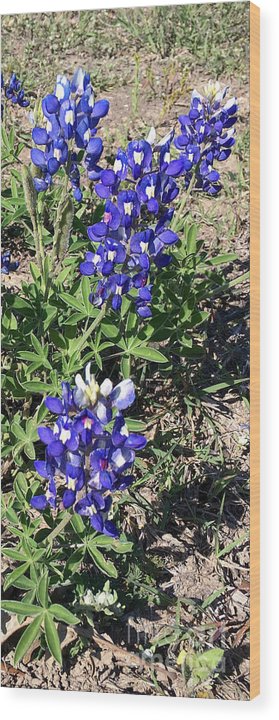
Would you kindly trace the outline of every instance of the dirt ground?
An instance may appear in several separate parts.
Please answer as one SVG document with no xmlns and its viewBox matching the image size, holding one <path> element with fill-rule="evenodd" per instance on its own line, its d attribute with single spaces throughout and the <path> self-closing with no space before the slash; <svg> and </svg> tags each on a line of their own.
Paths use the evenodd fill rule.
<svg viewBox="0 0 279 720">
<path fill-rule="evenodd" d="M 72 630 L 65 638 L 64 664 L 62 669 L 46 654 L 39 659 L 31 655 L 14 670 L 12 660 L 16 634 L 7 635 L 3 646 L 2 685 L 15 687 L 208 697 L 243 700 L 249 698 L 249 413 L 246 384 L 208 397 L 208 402 L 188 419 L 181 396 L 181 387 L 175 377 L 163 382 L 154 376 L 141 402 L 151 417 L 161 409 L 157 433 L 170 433 L 174 441 L 183 428 L 189 440 L 188 452 L 176 450 L 175 470 L 165 467 L 140 490 L 142 507 L 127 506 L 124 518 L 127 530 L 132 527 L 149 568 L 154 568 L 154 580 L 145 596 L 141 588 L 145 578 L 131 577 L 136 600 L 132 609 L 112 622 L 109 618 L 83 636 Z M 203 55 L 201 42 L 191 43 L 186 33 L 184 46 L 154 49 L 150 33 L 133 35 L 130 27 L 138 22 L 128 14 L 128 27 L 120 23 L 116 11 L 106 11 L 96 20 L 93 13 L 76 13 L 36 16 L 4 17 L 2 23 L 2 47 L 4 72 L 15 66 L 24 73 L 26 84 L 36 94 L 51 88 L 57 72 L 72 73 L 78 63 L 90 70 L 99 96 L 109 99 L 111 108 L 102 130 L 105 145 L 112 151 L 153 124 L 162 136 L 183 110 L 192 87 L 201 88 L 216 73 L 222 84 L 228 84 L 240 103 L 236 149 L 223 170 L 224 191 L 216 201 L 201 199 L 192 203 L 190 211 L 208 248 L 237 253 L 239 259 L 229 270 L 229 278 L 235 277 L 249 269 L 249 85 L 246 45 L 240 31 L 232 49 L 227 45 L 233 18 L 224 39 L 217 39 L 211 53 L 210 41 Z M 210 380 L 220 365 L 246 379 L 249 374 L 249 284 L 245 283 L 232 289 L 229 300 L 216 302 L 212 310 L 206 341 L 206 362 L 198 370 L 204 381 Z M 221 669 L 200 686 L 194 688 L 177 663 L 178 652 L 184 647 L 190 652 L 206 651 L 214 643 L 225 650 Z M 17 238 L 10 238 L 14 256 L 22 255 L 20 272 L 3 281 L 16 289 L 28 275 L 29 254 Z M 185 638 L 156 647 L 158 634 L 178 626 L 185 631 Z M 42 35 L 49 38 L 42 59 L 38 54 Z M 176 488 L 174 492 L 168 493 L 168 475 Z M 241 2 L 242 21 L 247 22 L 247 11 Z M 155 664 L 150 662 L 150 647 L 155 647 Z M 14 56 L 14 30 L 19 42 Z M 60 625 L 61 637 L 65 636 L 65 629 Z M 177 600 L 180 604 L 179 618 L 177 614 Z"/>
</svg>

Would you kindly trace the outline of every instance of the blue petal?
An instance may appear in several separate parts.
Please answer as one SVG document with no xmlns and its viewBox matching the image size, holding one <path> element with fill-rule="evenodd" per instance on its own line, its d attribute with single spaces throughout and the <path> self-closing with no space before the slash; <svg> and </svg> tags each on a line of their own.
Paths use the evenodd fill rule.
<svg viewBox="0 0 279 720">
<path fill-rule="evenodd" d="M 47 165 L 48 173 L 49 171 L 50 175 L 54 175 L 59 169 L 60 165 L 59 161 L 56 158 L 52 157 L 50 158 L 49 159 Z"/>
<path fill-rule="evenodd" d="M 32 138 L 36 145 L 46 145 L 48 141 L 48 135 L 47 131 L 43 128 L 35 127 L 32 131 Z"/>
<path fill-rule="evenodd" d="M 178 239 L 178 235 L 172 231 L 168 229 L 161 232 L 160 232 L 159 236 L 160 240 L 166 244 L 172 244 L 176 243 Z"/>
<path fill-rule="evenodd" d="M 62 401 L 58 398 L 52 397 L 50 396 L 45 398 L 45 404 L 49 411 L 56 414 L 60 414 L 64 412 L 64 407 Z"/>
<path fill-rule="evenodd" d="M 43 108 L 43 112 L 44 111 L 46 110 L 48 114 L 55 114 L 59 111 L 60 107 L 60 104 L 57 98 L 54 94 L 48 94 L 43 100 L 42 104 Z"/>
<path fill-rule="evenodd" d="M 100 118 L 106 116 L 109 110 L 109 103 L 107 100 L 103 99 L 96 102 L 93 108 L 93 110 L 91 116 Z"/>
<path fill-rule="evenodd" d="M 143 449 L 146 445 L 147 441 L 145 437 L 142 435 L 134 433 L 130 433 L 125 442 L 125 447 L 129 447 L 133 449 Z"/>
<path fill-rule="evenodd" d="M 76 497 L 76 493 L 72 490 L 68 490 L 68 489 L 64 492 L 62 500 L 64 508 L 66 509 L 70 507 L 74 504 Z"/>
<path fill-rule="evenodd" d="M 89 276 L 93 275 L 95 272 L 96 268 L 94 264 L 91 262 L 85 261 L 81 263 L 79 267 L 81 274 Z"/>
<path fill-rule="evenodd" d="M 34 180 L 34 186 L 37 192 L 42 192 L 47 190 L 48 188 L 48 184 L 45 179 L 35 177 Z"/>
<path fill-rule="evenodd" d="M 49 445 L 53 440 L 53 436 L 54 438 L 53 432 L 50 428 L 41 426 L 38 429 L 38 433 L 39 437 L 44 444 Z"/>
<path fill-rule="evenodd" d="M 108 170 L 103 170 L 100 177 L 101 177 L 101 181 L 104 185 L 108 186 L 112 185 L 116 182 L 116 178 L 117 179 L 114 171 L 110 169 L 106 169 Z"/>
<path fill-rule="evenodd" d="M 184 161 L 179 158 L 180 159 L 173 160 L 170 162 L 165 172 L 168 175 L 176 177 L 182 174 L 184 170 Z"/>
<path fill-rule="evenodd" d="M 101 183 L 100 183 L 95 186 L 95 191 L 98 196 L 103 199 L 108 199 L 111 193 L 109 187 Z"/>
<path fill-rule="evenodd" d="M 112 521 L 108 520 L 106 520 L 103 527 L 103 534 L 108 535 L 106 536 L 112 537 L 114 538 L 119 537 L 119 532 L 118 532 L 116 527 Z"/>
<path fill-rule="evenodd" d="M 45 495 L 36 495 L 38 496 L 33 496 L 30 501 L 30 505 L 34 508 L 38 510 L 44 510 L 47 506 L 48 503 Z"/>
<path fill-rule="evenodd" d="M 94 157 L 94 161 L 97 161 L 102 153 L 103 148 L 103 144 L 101 138 L 96 137 L 98 138 L 91 138 L 91 139 L 87 145 L 86 150 L 89 155 Z"/>
<path fill-rule="evenodd" d="M 36 148 L 32 148 L 31 151 L 31 159 L 34 165 L 43 169 L 47 167 L 45 155 L 43 151 Z"/>
<path fill-rule="evenodd" d="M 96 513 L 90 517 L 90 522 L 92 526 L 96 531 L 103 532 L 103 521 L 102 517 L 100 513 Z"/>
<path fill-rule="evenodd" d="M 120 410 L 125 409 L 133 403 L 135 399 L 135 391 L 133 382 L 129 378 L 120 382 L 113 390 L 111 394 L 111 399 L 112 405 L 116 407 Z"/>
<path fill-rule="evenodd" d="M 47 463 L 44 461 L 37 460 L 35 461 L 34 462 L 34 466 L 36 470 L 40 476 L 46 479 L 48 478 Z"/>
<path fill-rule="evenodd" d="M 48 447 L 48 451 L 50 456 L 57 457 L 63 454 L 65 448 L 64 447 L 63 443 L 59 440 L 55 440 L 49 444 Z"/>
</svg>

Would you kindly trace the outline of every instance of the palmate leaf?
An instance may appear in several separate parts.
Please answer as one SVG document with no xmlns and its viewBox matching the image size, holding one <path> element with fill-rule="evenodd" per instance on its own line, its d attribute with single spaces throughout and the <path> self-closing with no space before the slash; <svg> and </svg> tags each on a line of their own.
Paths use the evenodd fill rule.
<svg viewBox="0 0 279 720">
<path fill-rule="evenodd" d="M 200 654 L 188 653 L 184 650 L 181 651 L 176 662 L 181 665 L 186 665 L 187 669 L 191 676 L 192 681 L 195 685 L 205 681 L 215 672 L 224 655 L 224 650 L 219 648 L 213 648 Z"/>
<path fill-rule="evenodd" d="M 14 664 L 17 665 L 24 656 L 27 651 L 31 646 L 35 639 L 40 636 L 41 632 L 42 613 L 39 614 L 28 626 L 23 633 L 16 647 L 14 658 Z"/>
<path fill-rule="evenodd" d="M 50 652 L 60 665 L 62 664 L 62 656 L 60 642 L 58 633 L 54 622 L 52 617 L 48 611 L 44 617 L 44 626 L 47 645 Z"/>
</svg>

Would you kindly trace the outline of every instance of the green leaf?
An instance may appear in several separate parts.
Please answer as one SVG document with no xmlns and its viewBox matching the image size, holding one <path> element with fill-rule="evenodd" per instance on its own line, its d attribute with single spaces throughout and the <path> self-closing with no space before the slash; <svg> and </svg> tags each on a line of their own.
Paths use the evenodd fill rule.
<svg viewBox="0 0 279 720">
<path fill-rule="evenodd" d="M 93 560 L 96 565 L 102 572 L 110 577 L 117 578 L 118 574 L 117 570 L 114 564 L 110 561 L 106 560 L 100 551 L 96 547 L 93 543 L 88 543 L 88 550 Z"/>
<path fill-rule="evenodd" d="M 88 315 L 90 315 L 92 307 L 92 305 L 89 300 L 89 296 L 91 291 L 89 276 L 83 276 L 82 278 L 81 285 L 81 289 L 84 307 Z"/>
<path fill-rule="evenodd" d="M 14 484 L 14 488 L 16 496 L 19 501 L 19 502 L 23 503 L 26 501 L 26 497 L 28 490 L 28 486 L 24 473 L 20 472 L 18 472 L 15 479 Z"/>
<path fill-rule="evenodd" d="M 180 355 L 184 357 L 195 358 L 200 358 L 204 356 L 204 352 L 205 352 L 203 347 L 197 345 L 193 345 L 192 347 L 183 346 L 183 347 L 180 351 Z"/>
<path fill-rule="evenodd" d="M 223 587 L 220 588 L 216 590 L 212 593 L 203 601 L 202 606 L 201 606 L 203 610 L 210 606 L 213 602 L 225 592 L 225 588 Z"/>
<path fill-rule="evenodd" d="M 187 249 L 188 255 L 195 254 L 196 254 L 197 250 L 197 227 L 196 225 L 192 225 L 189 229 L 187 233 Z"/>
<path fill-rule="evenodd" d="M 39 381 L 29 381 L 22 383 L 22 387 L 32 393 L 40 393 L 44 394 L 45 393 L 49 393 L 51 390 L 51 386 L 46 383 Z"/>
<path fill-rule="evenodd" d="M 23 564 L 16 568 L 10 573 L 8 575 L 5 580 L 4 585 L 4 590 L 6 590 L 12 585 L 13 585 L 14 580 L 16 580 L 28 570 L 30 564 L 29 561 L 28 562 L 24 562 Z"/>
<path fill-rule="evenodd" d="M 40 278 L 41 274 L 41 273 L 38 267 L 35 263 L 31 261 L 29 266 L 33 278 L 36 283 L 39 278 Z"/>
<path fill-rule="evenodd" d="M 205 311 L 195 311 L 191 316 L 189 323 L 192 327 L 194 327 L 200 324 L 206 320 L 207 320 L 210 315 L 210 313 Z"/>
<path fill-rule="evenodd" d="M 212 258 L 208 261 L 210 265 L 217 266 L 222 264 L 231 262 L 239 258 L 238 257 L 235 253 L 228 253 L 226 254 L 222 254 Z"/>
<path fill-rule="evenodd" d="M 60 642 L 58 633 L 54 622 L 52 617 L 48 611 L 44 618 L 44 625 L 46 640 L 48 647 L 50 652 L 60 665 L 62 665 L 62 656 Z"/>
<path fill-rule="evenodd" d="M 13 507 L 8 507 L 6 511 L 6 516 L 10 523 L 17 525 L 19 524 L 19 519 Z M 10 530 L 11 532 L 11 527 Z"/>
<path fill-rule="evenodd" d="M 119 330 L 116 326 L 116 325 L 111 324 L 107 319 L 104 319 L 101 324 L 101 330 L 105 337 L 109 338 L 110 339 L 115 339 L 119 334 Z"/>
<path fill-rule="evenodd" d="M 16 561 L 22 562 L 26 557 L 23 551 L 22 550 L 20 551 L 13 548 L 6 547 L 2 548 L 2 553 L 6 556 Z"/>
<path fill-rule="evenodd" d="M 75 625 L 79 623 L 80 622 L 79 618 L 62 605 L 58 604 L 53 604 L 49 606 L 49 612 L 59 621 L 64 622 L 69 625 Z"/>
<path fill-rule="evenodd" d="M 67 343 L 65 339 L 61 333 L 54 329 L 50 329 L 49 333 L 50 335 L 51 340 L 56 347 L 61 350 L 66 350 L 67 348 Z"/>
<path fill-rule="evenodd" d="M 14 435 L 20 440 L 26 440 L 26 434 L 24 429 L 15 421 L 11 424 L 11 430 Z"/>
<path fill-rule="evenodd" d="M 121 359 L 121 372 L 124 379 L 128 379 L 130 377 L 131 367 L 131 361 L 130 357 L 124 356 Z"/>
<path fill-rule="evenodd" d="M 74 530 L 78 535 L 82 535 L 85 529 L 85 526 L 82 517 L 77 513 L 75 513 L 71 518 L 71 519 L 70 523 Z"/>
<path fill-rule="evenodd" d="M 9 613 L 30 616 L 36 616 L 42 614 L 42 607 L 31 604 L 18 601 L 10 600 L 2 600 L 1 605 L 2 609 Z"/>
<path fill-rule="evenodd" d="M 35 351 L 38 355 L 44 356 L 44 353 L 42 345 L 32 332 L 31 335 L 30 334 L 32 344 Z"/>
<path fill-rule="evenodd" d="M 128 418 L 125 420 L 127 427 L 130 432 L 144 432 L 146 429 L 146 425 L 147 424 L 142 421 Z"/>
<path fill-rule="evenodd" d="M 137 357 L 139 357 L 151 362 L 162 363 L 167 363 L 168 359 L 159 351 L 153 348 L 147 346 L 141 345 L 143 346 L 136 347 L 130 350 L 131 354 Z"/>
<path fill-rule="evenodd" d="M 48 604 L 48 574 L 46 570 L 42 576 L 39 582 L 38 589 L 38 599 L 42 606 L 46 608 Z"/>
<path fill-rule="evenodd" d="M 66 573 L 70 573 L 71 574 L 73 573 L 79 568 L 84 556 L 85 552 L 85 548 L 81 547 L 74 551 L 68 559 L 66 565 Z"/>
<path fill-rule="evenodd" d="M 36 454 L 34 446 L 32 442 L 30 441 L 24 444 L 24 451 L 28 458 L 32 460 L 34 460 L 36 456 Z"/>
<path fill-rule="evenodd" d="M 114 540 L 111 547 L 112 547 L 113 551 L 119 554 L 125 554 L 132 551 L 133 549 L 133 543 L 128 541 Z"/>
<path fill-rule="evenodd" d="M 71 307 L 81 312 L 82 313 L 84 313 L 84 307 L 81 301 L 69 294 L 70 293 L 61 292 L 60 295 L 61 299 L 65 302 L 67 306 Z"/>
<path fill-rule="evenodd" d="M 202 393 L 203 392 L 210 394 L 213 394 L 218 391 L 226 389 L 249 381 L 249 377 L 234 380 L 236 379 L 233 379 L 215 384 L 202 389 Z"/>
<path fill-rule="evenodd" d="M 23 590 L 27 591 L 31 590 L 34 591 L 36 586 L 35 587 L 35 582 L 26 576 L 21 576 L 18 580 L 14 581 L 13 585 L 17 588 Z M 28 601 L 25 594 L 24 602 L 33 602 L 33 599 Z"/>
<path fill-rule="evenodd" d="M 217 668 L 222 659 L 225 651 L 217 647 L 200 654 L 186 653 L 186 651 L 182 650 L 178 657 L 177 664 L 185 664 L 190 672 L 194 684 L 198 684 L 207 680 Z"/>
<path fill-rule="evenodd" d="M 39 366 L 39 364 L 43 367 L 45 367 L 50 370 L 52 369 L 52 366 L 45 356 L 41 354 L 39 355 L 33 352 L 29 351 L 22 351 L 17 354 L 20 359 L 32 362 L 36 362 Z"/>
<path fill-rule="evenodd" d="M 217 557 L 220 558 L 232 551 L 231 550 L 247 541 L 248 537 L 249 537 L 249 533 L 245 533 L 242 535 L 234 541 L 230 543 L 221 550 L 218 552 Z"/>
<path fill-rule="evenodd" d="M 15 650 L 14 659 L 14 664 L 17 665 L 24 656 L 35 640 L 39 636 L 41 632 L 42 613 L 37 617 L 35 618 L 25 630 L 22 635 L 19 641 Z"/>
</svg>

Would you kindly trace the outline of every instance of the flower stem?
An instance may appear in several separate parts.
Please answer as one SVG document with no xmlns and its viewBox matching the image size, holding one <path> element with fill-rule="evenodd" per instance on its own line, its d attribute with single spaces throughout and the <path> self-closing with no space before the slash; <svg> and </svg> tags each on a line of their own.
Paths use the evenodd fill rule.
<svg viewBox="0 0 279 720">
<path fill-rule="evenodd" d="M 51 541 L 63 530 L 70 520 L 72 516 L 71 513 L 67 512 L 64 516 L 63 518 L 57 526 L 50 533 L 47 537 L 47 542 Z"/>
<path fill-rule="evenodd" d="M 196 173 L 194 172 L 191 178 L 189 185 L 177 212 L 175 215 L 174 223 L 172 225 L 172 230 L 176 230 L 178 226 L 180 220 L 183 215 L 191 192 L 195 181 L 196 181 Z"/>
<path fill-rule="evenodd" d="M 84 347 L 87 341 L 87 340 L 95 329 L 100 323 L 104 317 L 105 316 L 106 308 L 106 303 L 104 303 L 103 307 L 102 307 L 97 316 L 88 328 L 84 333 L 80 339 L 80 341 L 77 345 L 75 349 L 75 352 L 81 352 L 81 351 Z"/>
</svg>

